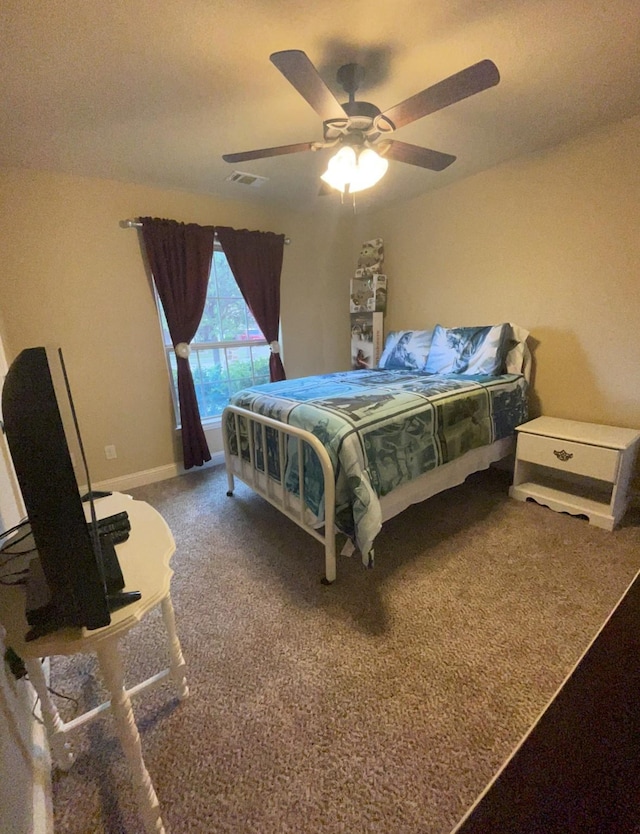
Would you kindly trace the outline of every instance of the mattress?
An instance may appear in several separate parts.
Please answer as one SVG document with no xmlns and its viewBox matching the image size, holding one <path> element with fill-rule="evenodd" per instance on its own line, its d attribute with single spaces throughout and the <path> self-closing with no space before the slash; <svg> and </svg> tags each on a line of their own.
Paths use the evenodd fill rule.
<svg viewBox="0 0 640 834">
<path fill-rule="evenodd" d="M 283 381 L 245 388 L 232 396 L 230 403 L 311 432 L 323 443 L 332 462 L 336 481 L 336 526 L 357 544 L 365 562 L 372 560 L 373 543 L 382 523 L 380 499 L 405 484 L 472 451 L 513 435 L 516 426 L 527 420 L 527 381 L 520 373 L 495 376 L 466 376 L 458 374 L 432 374 L 405 370 L 391 371 L 375 369 L 350 371 Z M 286 488 L 294 494 L 299 494 L 298 443 L 292 440 L 287 451 L 285 473 L 280 473 L 277 439 L 267 432 L 266 465 L 269 476 L 278 481 L 284 476 Z M 315 452 L 305 445 L 304 492 L 306 505 L 319 520 L 324 514 L 324 480 Z M 264 469 L 265 452 L 259 431 L 253 439 L 258 468 Z M 241 454 L 248 458 L 249 441 L 245 431 Z M 237 454 L 234 434 L 230 431 L 231 452 Z"/>
</svg>

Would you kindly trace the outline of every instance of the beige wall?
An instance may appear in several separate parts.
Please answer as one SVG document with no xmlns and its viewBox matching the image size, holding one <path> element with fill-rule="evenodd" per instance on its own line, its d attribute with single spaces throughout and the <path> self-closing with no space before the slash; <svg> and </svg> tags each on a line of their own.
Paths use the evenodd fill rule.
<svg viewBox="0 0 640 834">
<path fill-rule="evenodd" d="M 293 243 L 285 248 L 282 282 L 283 357 L 290 377 L 341 369 L 348 363 L 348 284 L 343 274 L 350 267 L 351 219 L 343 215 L 316 219 L 237 202 L 232 203 L 205 196 L 57 174 L 10 169 L 0 171 L 0 314 L 9 361 L 24 347 L 42 344 L 62 345 L 94 482 L 161 467 L 181 460 L 173 429 L 173 415 L 156 312 L 141 257 L 137 231 L 119 228 L 120 219 L 145 215 L 167 217 L 185 221 L 269 230 L 289 234 Z M 111 443 L 117 447 L 118 459 L 106 461 L 103 448 Z"/>
<path fill-rule="evenodd" d="M 358 220 L 357 241 L 383 236 L 390 283 L 386 329 L 425 328 L 438 323 L 449 326 L 515 321 L 530 330 L 535 351 L 534 410 L 557 416 L 640 428 L 640 295 L 640 118 L 635 118 L 547 152 L 508 163 L 411 202 Z"/>
<path fill-rule="evenodd" d="M 511 162 L 411 202 L 373 214 L 353 217 L 347 212 L 304 215 L 203 196 L 48 173 L 13 170 L 0 171 L 0 313 L 9 360 L 24 346 L 59 342 L 65 351 L 94 481 L 107 480 L 180 462 L 155 309 L 141 259 L 137 232 L 119 228 L 119 219 L 147 214 L 197 222 L 267 229 L 291 235 L 292 244 L 286 248 L 282 281 L 283 356 L 289 377 L 348 368 L 348 287 L 361 241 L 380 235 L 384 240 L 390 287 L 386 329 L 515 321 L 531 330 L 535 357 L 533 412 L 640 428 L 640 344 L 634 335 L 640 330 L 639 262 L 640 171 L 637 143 L 639 117 L 538 155 Z M 117 445 L 118 459 L 105 461 L 104 445 Z"/>
<path fill-rule="evenodd" d="M 379 235 L 384 238 L 387 273 L 390 281 L 387 329 L 422 328 L 438 323 L 448 326 L 514 321 L 530 330 L 535 351 L 534 411 L 556 416 L 640 428 L 640 280 L 640 154 L 638 142 L 640 118 L 634 118 L 547 152 L 513 161 L 398 207 L 358 219 L 358 234 L 362 240 Z"/>
</svg>

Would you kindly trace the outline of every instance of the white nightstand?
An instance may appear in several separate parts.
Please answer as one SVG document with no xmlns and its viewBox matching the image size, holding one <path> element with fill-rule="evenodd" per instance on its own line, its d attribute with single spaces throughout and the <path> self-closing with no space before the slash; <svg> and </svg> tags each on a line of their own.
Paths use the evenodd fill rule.
<svg viewBox="0 0 640 834">
<path fill-rule="evenodd" d="M 509 493 L 511 497 L 524 501 L 530 498 L 556 511 L 587 516 L 591 524 L 611 531 L 624 515 L 628 501 L 628 489 L 640 440 L 640 431 L 549 417 L 541 417 L 517 427 L 518 436 L 513 484 Z"/>
</svg>

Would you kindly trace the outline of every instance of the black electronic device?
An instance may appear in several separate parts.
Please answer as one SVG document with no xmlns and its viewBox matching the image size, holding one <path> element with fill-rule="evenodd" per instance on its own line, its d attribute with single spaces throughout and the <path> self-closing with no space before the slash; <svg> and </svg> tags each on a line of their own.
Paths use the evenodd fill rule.
<svg viewBox="0 0 640 834">
<path fill-rule="evenodd" d="M 107 538 L 110 544 L 107 544 L 107 547 L 121 543 L 128 539 L 131 526 L 127 512 L 121 512 L 105 518 L 98 519 L 97 524 L 99 534 L 102 539 Z"/>
<path fill-rule="evenodd" d="M 125 542 L 129 537 L 129 531 L 125 529 L 118 529 L 113 531 L 101 532 L 100 535 L 104 537 L 108 537 L 112 544 L 116 545 Z"/>
<path fill-rule="evenodd" d="M 67 626 L 95 629 L 108 625 L 111 621 L 110 612 L 139 598 L 139 592 L 123 592 L 124 582 L 112 540 L 100 534 L 93 500 L 90 499 L 92 521 L 87 524 L 71 453 L 72 448 L 77 450 L 77 462 L 82 462 L 90 496 L 91 486 L 77 419 L 61 350 L 34 347 L 23 350 L 12 363 L 7 373 L 2 392 L 2 410 L 4 430 L 33 535 L 38 557 L 32 561 L 31 575 L 27 584 L 27 621 L 33 627 L 26 639 L 32 639 Z"/>
<path fill-rule="evenodd" d="M 123 530 L 127 531 L 131 529 L 131 525 L 128 517 L 128 513 L 125 511 L 103 518 L 97 520 L 98 531 L 102 534 L 105 533 L 110 533 Z"/>
<path fill-rule="evenodd" d="M 95 500 L 99 498 L 111 496 L 113 492 L 107 491 L 91 490 L 91 491 L 82 496 L 82 501 L 85 502 L 91 500 Z"/>
</svg>

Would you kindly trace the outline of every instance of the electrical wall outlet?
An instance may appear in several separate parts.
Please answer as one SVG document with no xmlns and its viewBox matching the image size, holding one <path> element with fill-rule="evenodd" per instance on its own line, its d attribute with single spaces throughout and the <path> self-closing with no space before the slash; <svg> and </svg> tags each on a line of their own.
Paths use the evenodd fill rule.
<svg viewBox="0 0 640 834">
<path fill-rule="evenodd" d="M 110 460 L 117 458 L 116 448 L 115 445 L 106 445 L 105 448 L 105 457 Z"/>
</svg>

